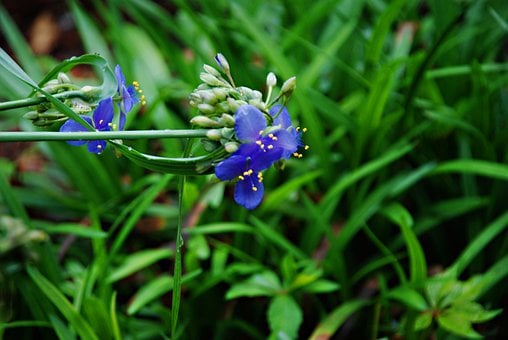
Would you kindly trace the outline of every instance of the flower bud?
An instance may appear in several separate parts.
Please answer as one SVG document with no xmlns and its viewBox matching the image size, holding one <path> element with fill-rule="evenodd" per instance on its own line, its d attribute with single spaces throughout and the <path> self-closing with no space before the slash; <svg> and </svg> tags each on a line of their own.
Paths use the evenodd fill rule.
<svg viewBox="0 0 508 340">
<path fill-rule="evenodd" d="M 205 72 L 210 74 L 216 77 L 221 77 L 221 76 L 220 72 L 216 70 L 216 69 L 209 65 L 205 64 L 204 64 L 203 68 Z"/>
<path fill-rule="evenodd" d="M 224 146 L 225 150 L 229 153 L 232 153 L 238 150 L 239 146 L 237 142 L 228 142 L 224 144 Z"/>
<path fill-rule="evenodd" d="M 221 123 L 206 116 L 200 115 L 194 117 L 190 120 L 191 124 L 201 126 L 199 127 L 209 128 L 218 127 L 222 126 Z"/>
<path fill-rule="evenodd" d="M 229 73 L 230 71 L 229 63 L 228 62 L 226 58 L 220 53 L 219 53 L 215 56 L 215 60 L 219 66 L 225 73 Z"/>
<path fill-rule="evenodd" d="M 64 73 L 63 72 L 59 72 L 57 78 L 58 82 L 61 84 L 65 83 L 69 83 L 71 82 L 69 77 Z"/>
<path fill-rule="evenodd" d="M 235 123 L 235 121 L 234 117 L 226 113 L 222 114 L 222 115 L 220 119 L 220 122 L 224 124 L 224 126 L 230 127 L 234 127 Z"/>
<path fill-rule="evenodd" d="M 211 86 L 227 86 L 227 83 L 223 81 L 222 81 L 217 77 L 213 75 L 208 73 L 203 72 L 201 73 L 200 74 L 200 79 L 205 83 Z"/>
<path fill-rule="evenodd" d="M 213 129 L 206 132 L 206 134 L 207 138 L 212 140 L 219 141 L 222 137 L 222 135 L 221 130 Z"/>
<path fill-rule="evenodd" d="M 215 113 L 215 107 L 209 104 L 203 103 L 202 104 L 198 104 L 197 107 L 199 111 L 205 114 L 210 114 L 210 115 Z"/>
<path fill-rule="evenodd" d="M 267 87 L 274 87 L 277 83 L 277 79 L 274 73 L 273 72 L 269 72 L 266 79 L 266 83 Z"/>
<path fill-rule="evenodd" d="M 295 89 L 296 87 L 296 79 L 295 75 L 284 82 L 281 88 L 281 92 L 283 95 L 287 97 L 290 96 Z"/>
</svg>

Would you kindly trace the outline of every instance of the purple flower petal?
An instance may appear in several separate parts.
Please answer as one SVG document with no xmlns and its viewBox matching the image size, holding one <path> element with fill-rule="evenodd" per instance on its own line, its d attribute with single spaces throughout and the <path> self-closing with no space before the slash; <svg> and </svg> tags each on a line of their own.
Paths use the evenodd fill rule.
<svg viewBox="0 0 508 340">
<path fill-rule="evenodd" d="M 257 173 L 254 172 L 253 174 L 238 182 L 235 187 L 234 198 L 237 203 L 241 205 L 250 210 L 254 209 L 261 203 L 264 193 L 264 187 L 262 182 L 258 182 L 257 177 Z"/>
<path fill-rule="evenodd" d="M 61 126 L 59 131 L 64 133 L 69 132 L 84 132 L 89 131 L 87 128 L 77 122 L 73 120 L 68 120 Z M 88 141 L 81 140 L 78 140 L 74 141 L 67 141 L 68 144 L 75 146 L 80 146 L 86 143 Z M 81 115 L 81 117 L 91 125 L 93 125 L 91 118 L 87 116 Z"/>
<path fill-rule="evenodd" d="M 263 114 L 260 110 L 255 107 L 251 105 L 243 105 L 235 112 L 235 131 L 236 135 L 240 140 L 247 141 L 255 141 L 259 136 L 260 131 L 262 131 L 267 127 L 267 123 L 265 118 Z"/>
<path fill-rule="evenodd" d="M 123 131 L 125 125 L 126 119 L 126 114 L 124 112 L 120 111 L 119 120 L 119 130 L 122 131 Z"/>
<path fill-rule="evenodd" d="M 273 117 L 274 117 L 273 125 L 281 125 L 283 129 L 285 129 L 291 126 L 292 124 L 290 116 L 288 111 L 287 108 L 279 104 L 276 105 L 275 105 L 269 110 L 269 114 Z"/>
<path fill-rule="evenodd" d="M 282 151 L 281 157 L 286 159 L 290 157 L 293 153 L 297 151 L 298 147 L 301 146 L 301 142 L 300 135 L 293 127 L 290 131 L 286 130 L 277 130 L 274 134 L 277 138 L 276 145 L 278 149 L 279 147 Z"/>
<path fill-rule="evenodd" d="M 99 154 L 103 152 L 106 147 L 106 141 L 102 140 L 91 140 L 93 141 L 89 141 L 87 145 L 87 148 L 90 153 L 94 153 Z"/>
<path fill-rule="evenodd" d="M 96 109 L 93 114 L 93 118 L 94 124 L 95 129 L 99 131 L 111 131 L 111 123 L 114 116 L 114 112 L 112 99 L 113 98 L 109 97 L 105 99 L 100 101 Z"/>
<path fill-rule="evenodd" d="M 246 157 L 241 155 L 233 155 L 219 163 L 215 168 L 215 173 L 218 178 L 222 180 L 231 180 L 236 178 L 244 172 L 246 165 Z"/>
<path fill-rule="evenodd" d="M 125 77 L 119 65 L 116 65 L 115 70 L 115 76 L 118 84 L 117 91 L 120 95 L 121 97 L 122 95 L 122 87 L 125 86 Z"/>
</svg>

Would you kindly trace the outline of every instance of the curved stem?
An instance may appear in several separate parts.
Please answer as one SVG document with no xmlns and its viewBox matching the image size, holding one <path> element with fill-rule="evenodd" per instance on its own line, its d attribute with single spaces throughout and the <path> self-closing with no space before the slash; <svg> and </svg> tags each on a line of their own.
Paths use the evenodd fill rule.
<svg viewBox="0 0 508 340">
<path fill-rule="evenodd" d="M 0 142 L 35 141 L 59 141 L 82 140 L 93 140 L 130 139 L 146 139 L 169 138 L 199 138 L 206 137 L 207 133 L 210 129 L 193 129 L 171 130 L 141 130 L 119 131 L 104 131 L 70 132 L 49 132 L 45 131 L 37 132 L 0 132 Z"/>
<path fill-rule="evenodd" d="M 10 101 L 0 103 L 0 111 L 13 109 L 17 108 L 26 107 L 37 105 L 48 101 L 47 97 L 31 97 L 23 99 Z M 81 98 L 86 99 L 86 94 L 81 91 L 67 91 L 61 93 L 55 94 L 54 97 L 59 99 L 76 98 Z"/>
</svg>

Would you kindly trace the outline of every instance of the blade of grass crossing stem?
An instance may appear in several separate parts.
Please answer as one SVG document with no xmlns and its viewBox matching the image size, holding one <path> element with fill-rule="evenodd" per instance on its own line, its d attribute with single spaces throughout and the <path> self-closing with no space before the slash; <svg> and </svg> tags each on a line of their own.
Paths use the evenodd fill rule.
<svg viewBox="0 0 508 340">
<path fill-rule="evenodd" d="M 83 339 L 98 339 L 96 335 L 88 323 L 78 312 L 60 291 L 60 290 L 49 281 L 34 267 L 28 265 L 27 270 L 29 275 L 35 283 L 41 290 L 44 294 L 55 306 L 69 322 Z"/>
<path fill-rule="evenodd" d="M 368 300 L 353 300 L 344 303 L 330 313 L 317 327 L 310 336 L 309 340 L 330 339 L 351 315 L 360 309 L 369 304 Z"/>
<path fill-rule="evenodd" d="M 398 203 L 393 203 L 384 209 L 383 212 L 389 219 L 400 227 L 407 247 L 409 258 L 409 266 L 411 282 L 416 284 L 421 283 L 426 278 L 427 268 L 424 252 L 415 234 L 412 229 L 413 223 L 413 219 L 407 209 Z"/>
<path fill-rule="evenodd" d="M 474 259 L 488 244 L 491 241 L 508 227 L 508 212 L 506 212 L 486 227 L 483 230 L 467 247 L 450 267 L 447 271 L 455 277 L 458 277 L 463 271 Z"/>
</svg>

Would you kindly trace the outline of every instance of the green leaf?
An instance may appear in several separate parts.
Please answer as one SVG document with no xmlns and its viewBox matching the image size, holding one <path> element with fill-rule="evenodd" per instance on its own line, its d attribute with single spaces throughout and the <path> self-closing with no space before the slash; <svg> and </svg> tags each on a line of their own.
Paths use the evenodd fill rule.
<svg viewBox="0 0 508 340">
<path fill-rule="evenodd" d="M 458 160 L 454 160 L 439 164 L 434 170 L 433 174 L 454 173 L 466 174 L 470 174 L 482 176 L 504 180 L 508 180 L 508 165 L 480 160 L 468 159 L 462 159 Z"/>
<path fill-rule="evenodd" d="M 0 65 L 4 68 L 10 73 L 20 80 L 21 80 L 28 85 L 35 87 L 37 86 L 34 80 L 30 78 L 30 77 L 1 47 L 0 50 Z"/>
<path fill-rule="evenodd" d="M 317 294 L 328 293 L 336 291 L 340 289 L 340 285 L 338 283 L 331 281 L 323 279 L 319 279 L 306 285 L 301 288 L 304 292 L 312 294 Z"/>
<path fill-rule="evenodd" d="M 95 334 L 90 326 L 87 322 L 77 311 L 74 307 L 65 297 L 57 287 L 56 287 L 49 281 L 34 267 L 28 265 L 27 270 L 28 274 L 43 293 L 55 306 L 69 322 L 83 339 L 98 339 L 97 335 Z"/>
<path fill-rule="evenodd" d="M 383 210 L 383 212 L 386 216 L 400 227 L 408 250 L 409 256 L 411 278 L 411 282 L 416 283 L 421 283 L 426 278 L 427 268 L 425 256 L 422 248 L 412 228 L 413 224 L 413 220 L 411 215 L 403 206 L 398 203 L 393 203 Z"/>
<path fill-rule="evenodd" d="M 290 295 L 277 295 L 272 300 L 269 306 L 268 313 L 268 320 L 271 332 L 270 339 L 297 339 L 298 330 L 303 319 L 302 312 L 299 306 Z"/>
<path fill-rule="evenodd" d="M 110 311 L 111 321 L 111 326 L 113 335 L 115 340 L 121 340 L 122 338 L 117 316 L 118 311 L 116 307 L 116 298 L 117 294 L 115 290 L 112 295 L 111 297 L 110 308 L 109 313 Z"/>
<path fill-rule="evenodd" d="M 264 272 L 256 274 L 241 282 L 235 284 L 230 288 L 226 294 L 226 299 L 228 300 L 240 297 L 270 296 L 274 296 L 282 289 L 281 284 L 279 279 L 275 273 L 270 271 L 264 271 Z"/>
<path fill-rule="evenodd" d="M 59 318 L 52 314 L 50 314 L 49 317 L 50 320 L 54 330 L 57 335 L 59 339 L 63 339 L 68 340 L 77 339 L 76 334 L 73 330 L 63 323 Z"/>
<path fill-rule="evenodd" d="M 363 307 L 369 304 L 370 302 L 366 300 L 353 300 L 344 303 L 332 311 L 317 327 L 310 336 L 309 340 L 329 339 L 348 318 L 354 313 Z"/>
<path fill-rule="evenodd" d="M 142 286 L 140 290 L 134 295 L 131 301 L 127 310 L 127 315 L 132 315 L 136 313 L 143 307 L 150 302 L 172 290 L 173 286 L 173 278 L 168 275 L 163 275 L 149 281 L 146 285 Z"/>
<path fill-rule="evenodd" d="M 467 316 L 461 313 L 455 313 L 452 311 L 448 310 L 437 316 L 437 321 L 440 326 L 451 333 L 468 338 L 473 339 L 478 339 L 483 337 L 473 329 L 471 322 L 467 317 Z"/>
<path fill-rule="evenodd" d="M 106 238 L 108 234 L 104 231 L 91 229 L 91 228 L 81 224 L 64 223 L 66 224 L 61 224 L 49 226 L 44 227 L 43 230 L 49 234 L 69 234 L 74 235 L 79 237 L 92 238 L 98 238 L 96 239 Z"/>
<path fill-rule="evenodd" d="M 415 290 L 408 287 L 399 287 L 389 291 L 385 296 L 387 298 L 396 300 L 409 307 L 418 311 L 424 311 L 429 307 L 425 299 L 420 293 Z"/>
<path fill-rule="evenodd" d="M 465 302 L 461 303 L 455 304 L 447 310 L 447 312 L 459 315 L 473 323 L 479 323 L 487 321 L 495 317 L 503 311 L 499 309 L 490 311 L 483 308 L 484 307 L 478 303 L 474 302 Z"/>
<path fill-rule="evenodd" d="M 103 301 L 93 296 L 91 296 L 84 299 L 82 309 L 84 315 L 91 325 L 100 339 L 111 339 L 113 334 L 111 329 L 110 322 L 110 317 L 106 306 Z"/>
<path fill-rule="evenodd" d="M 426 329 L 430 327 L 432 323 L 433 317 L 431 312 L 424 312 L 424 313 L 419 314 L 414 323 L 414 330 L 417 331 L 421 331 Z"/>
<path fill-rule="evenodd" d="M 491 241 L 508 227 L 508 212 L 506 212 L 483 229 L 481 233 L 475 237 L 475 238 L 467 247 L 456 260 L 448 269 L 446 272 L 456 277 L 458 277 L 462 272 L 474 259 L 489 243 Z"/>
<path fill-rule="evenodd" d="M 108 283 L 112 283 L 124 278 L 136 272 L 149 266 L 158 261 L 163 259 L 167 259 L 171 257 L 173 253 L 170 249 L 149 249 L 151 250 L 140 251 L 131 255 L 127 256 L 123 261 L 121 265 L 110 273 L 106 280 Z"/>
</svg>

